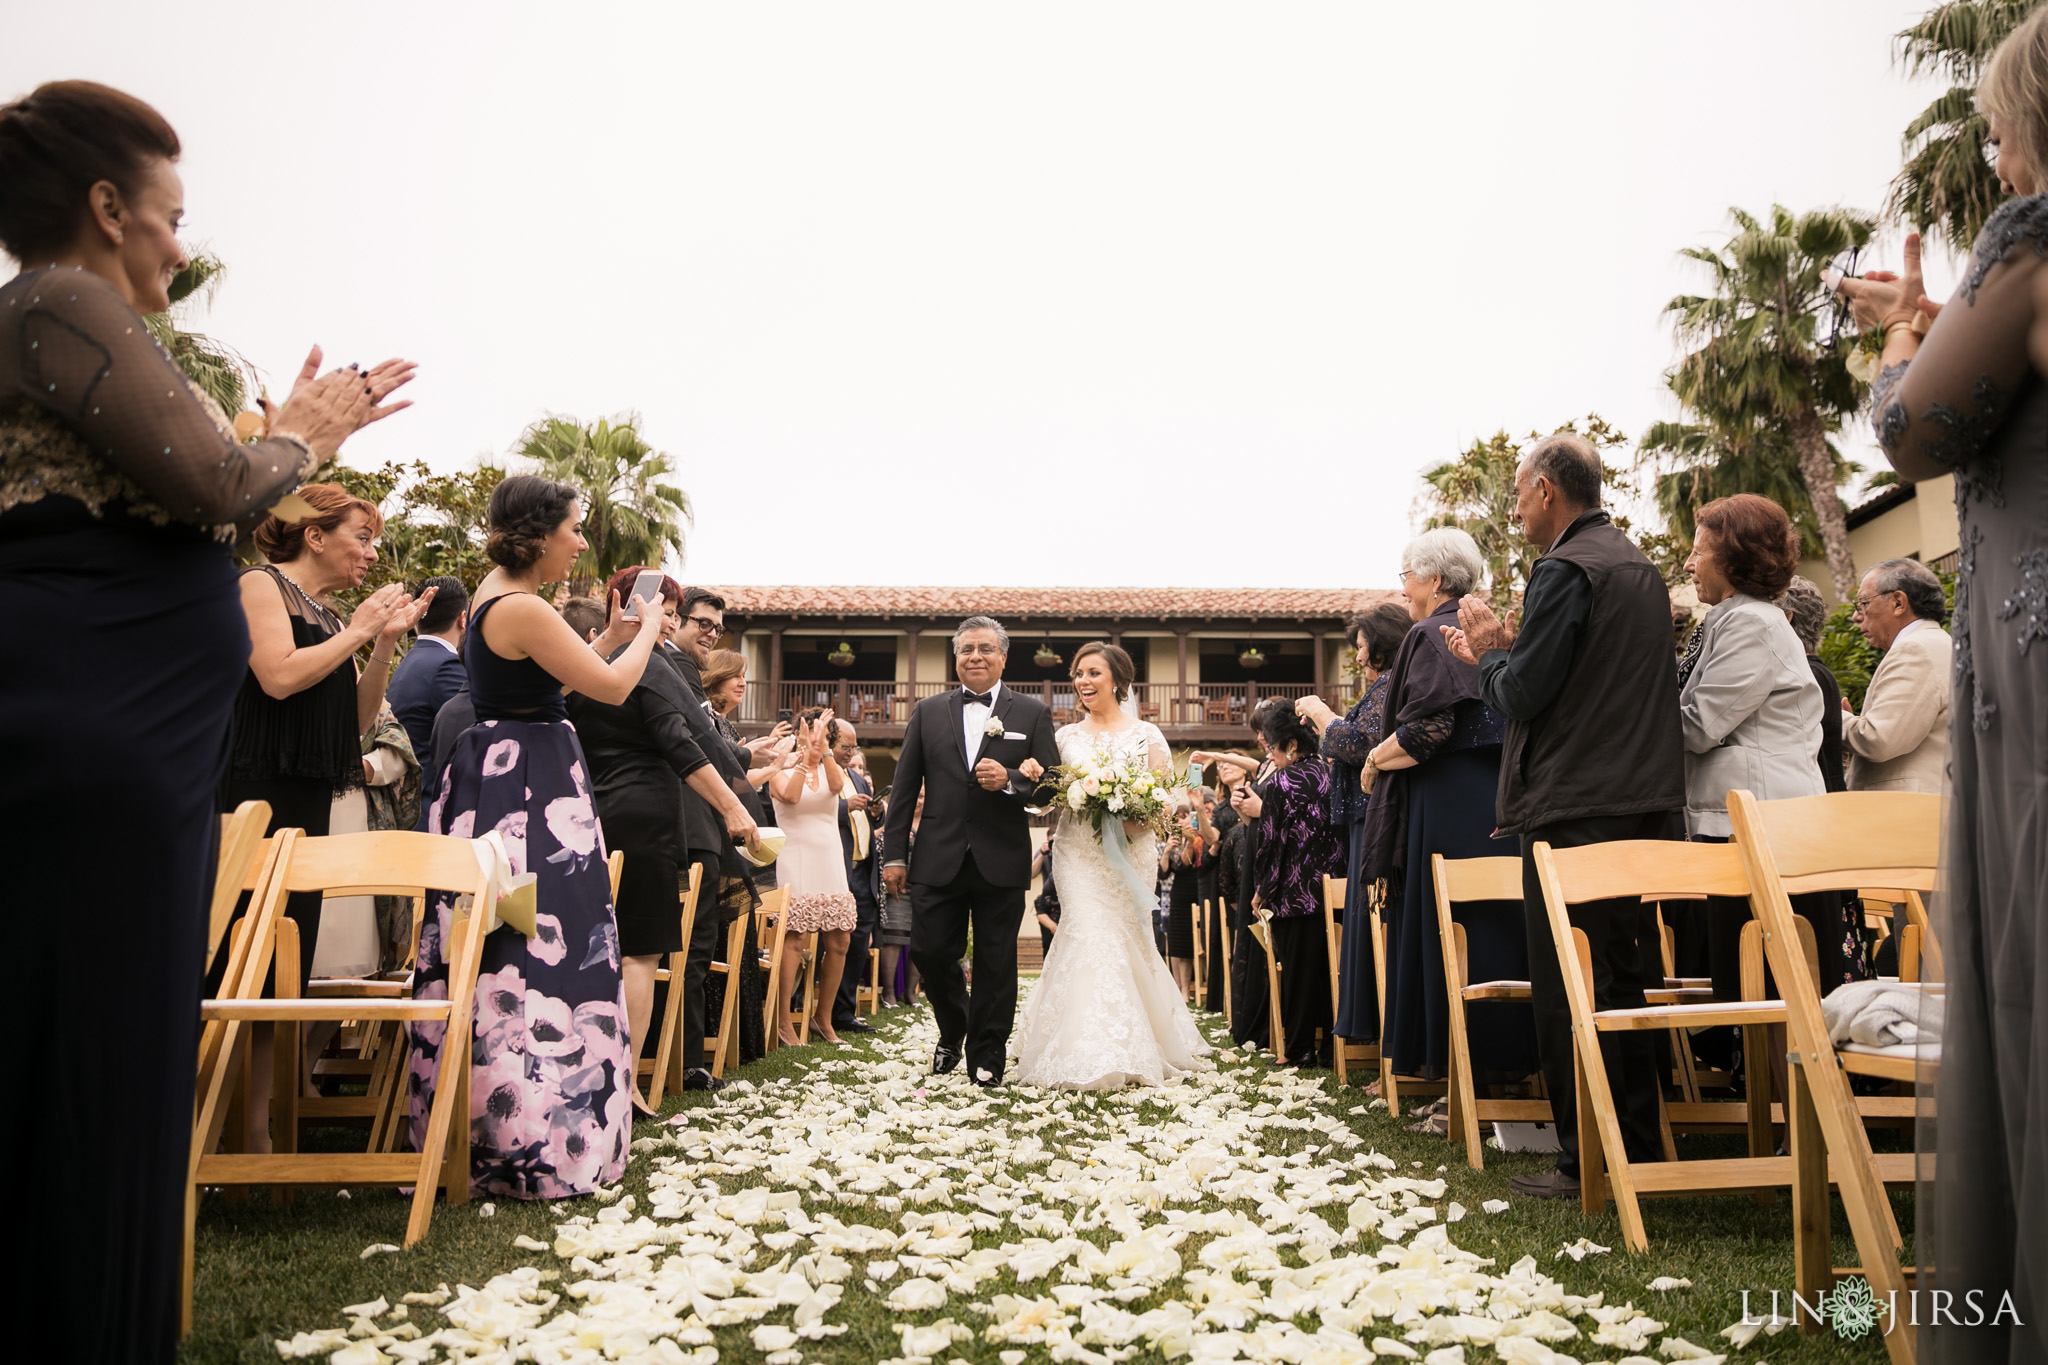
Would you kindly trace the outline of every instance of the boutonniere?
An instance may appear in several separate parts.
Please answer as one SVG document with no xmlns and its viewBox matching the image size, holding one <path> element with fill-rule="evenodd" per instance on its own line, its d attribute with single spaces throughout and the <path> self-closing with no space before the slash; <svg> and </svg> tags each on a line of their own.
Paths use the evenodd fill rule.
<svg viewBox="0 0 2048 1365">
<path fill-rule="evenodd" d="M 998 738 L 1005 733 L 1004 723 L 1001 718 L 991 715 L 984 727 L 984 736 L 990 738 Z"/>
</svg>

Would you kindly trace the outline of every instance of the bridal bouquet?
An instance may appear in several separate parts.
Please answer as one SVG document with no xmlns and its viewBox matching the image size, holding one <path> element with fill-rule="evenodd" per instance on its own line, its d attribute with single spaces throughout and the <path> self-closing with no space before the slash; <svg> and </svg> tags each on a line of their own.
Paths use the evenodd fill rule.
<svg viewBox="0 0 2048 1365">
<path fill-rule="evenodd" d="M 1142 822 L 1162 836 L 1171 832 L 1171 813 L 1174 790 L 1170 774 L 1153 772 L 1138 754 L 1129 758 L 1106 757 L 1085 759 L 1051 769 L 1040 784 L 1100 834 L 1104 817 Z"/>
</svg>

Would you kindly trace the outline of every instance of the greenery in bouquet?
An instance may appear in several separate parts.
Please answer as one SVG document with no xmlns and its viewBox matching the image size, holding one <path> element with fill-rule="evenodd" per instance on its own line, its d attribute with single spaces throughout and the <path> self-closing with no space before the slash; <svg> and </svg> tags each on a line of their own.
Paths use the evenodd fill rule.
<svg viewBox="0 0 2048 1365">
<path fill-rule="evenodd" d="M 1139 756 L 1092 758 L 1055 767 L 1041 781 L 1040 790 L 1054 792 L 1054 800 L 1100 833 L 1104 817 L 1139 821 L 1163 837 L 1171 833 L 1176 781 L 1171 773 L 1152 771 Z"/>
</svg>

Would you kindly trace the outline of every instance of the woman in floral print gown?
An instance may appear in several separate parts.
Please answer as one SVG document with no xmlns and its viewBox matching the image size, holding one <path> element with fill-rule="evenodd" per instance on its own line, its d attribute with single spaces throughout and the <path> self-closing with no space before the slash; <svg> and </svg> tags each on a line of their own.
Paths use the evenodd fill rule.
<svg viewBox="0 0 2048 1365">
<path fill-rule="evenodd" d="M 609 665 L 535 593 L 541 583 L 565 579 L 585 547 L 576 490 L 538 477 L 516 475 L 491 495 L 488 554 L 499 566 L 479 585 L 464 651 L 479 722 L 459 738 L 440 778 L 427 829 L 467 839 L 496 829 L 503 839 L 514 875 L 536 872 L 537 931 L 532 938 L 503 925 L 486 937 L 476 995 L 470 1102 L 472 1185 L 478 1192 L 526 1199 L 576 1196 L 621 1176 L 631 1130 L 631 1077 L 620 956 L 603 847 L 584 757 L 564 704 L 564 688 L 618 705 L 637 683 L 659 636 L 659 613 L 624 622 L 614 601 L 607 650 L 632 635 L 632 644 Z M 452 897 L 437 895 L 423 928 L 418 952 L 420 997 L 446 999 L 448 965 L 442 956 L 454 925 Z M 408 1093 L 415 1146 L 423 1140 L 445 1025 L 416 1024 Z"/>
</svg>

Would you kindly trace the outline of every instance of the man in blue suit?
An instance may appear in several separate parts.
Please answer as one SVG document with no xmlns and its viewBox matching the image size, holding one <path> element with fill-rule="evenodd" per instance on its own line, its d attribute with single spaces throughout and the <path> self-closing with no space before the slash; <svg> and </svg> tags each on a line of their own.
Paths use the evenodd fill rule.
<svg viewBox="0 0 2048 1365">
<path fill-rule="evenodd" d="M 420 585 L 421 593 L 430 588 L 439 589 L 416 627 L 416 640 L 393 674 L 385 693 L 397 719 L 406 731 L 423 769 L 431 762 L 433 721 L 442 706 L 468 683 L 460 652 L 468 618 L 469 596 L 461 582 L 452 576 L 432 577 Z M 431 774 L 427 779 L 430 786 L 439 774 Z"/>
</svg>

